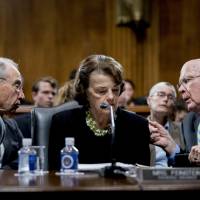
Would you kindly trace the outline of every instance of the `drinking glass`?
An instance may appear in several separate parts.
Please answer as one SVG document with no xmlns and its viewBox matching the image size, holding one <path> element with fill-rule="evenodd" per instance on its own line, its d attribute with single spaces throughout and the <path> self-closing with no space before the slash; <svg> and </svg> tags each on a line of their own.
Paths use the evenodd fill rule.
<svg viewBox="0 0 200 200">
<path fill-rule="evenodd" d="M 45 171 L 45 159 L 46 161 L 45 156 L 45 146 L 39 145 L 41 146 L 32 146 L 32 147 L 36 152 L 36 167 L 35 171 L 34 171 L 36 175 L 43 175 L 49 172 L 47 171 Z"/>
</svg>

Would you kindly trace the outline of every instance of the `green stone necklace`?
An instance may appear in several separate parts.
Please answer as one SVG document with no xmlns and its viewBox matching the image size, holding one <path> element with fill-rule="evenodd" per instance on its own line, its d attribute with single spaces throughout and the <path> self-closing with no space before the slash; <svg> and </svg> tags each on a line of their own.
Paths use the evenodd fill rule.
<svg viewBox="0 0 200 200">
<path fill-rule="evenodd" d="M 96 122 L 94 121 L 92 117 L 90 112 L 88 110 L 86 113 L 86 123 L 87 125 L 90 129 L 91 130 L 93 131 L 95 136 L 104 136 L 109 133 L 110 133 L 110 128 L 108 129 L 101 129 L 97 128 Z"/>
</svg>

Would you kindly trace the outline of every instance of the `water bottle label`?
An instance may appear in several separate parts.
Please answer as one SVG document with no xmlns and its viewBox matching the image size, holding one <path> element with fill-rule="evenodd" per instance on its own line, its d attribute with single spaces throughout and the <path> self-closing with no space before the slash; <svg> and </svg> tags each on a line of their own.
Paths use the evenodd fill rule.
<svg viewBox="0 0 200 200">
<path fill-rule="evenodd" d="M 63 154 L 65 155 L 61 155 L 61 165 L 62 169 L 77 169 L 77 157 L 74 155 L 72 156 L 68 154 Z"/>
</svg>

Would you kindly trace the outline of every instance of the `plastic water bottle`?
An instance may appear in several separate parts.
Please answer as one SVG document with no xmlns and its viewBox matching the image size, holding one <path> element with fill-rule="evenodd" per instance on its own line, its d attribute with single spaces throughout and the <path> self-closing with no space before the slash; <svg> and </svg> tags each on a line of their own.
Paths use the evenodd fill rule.
<svg viewBox="0 0 200 200">
<path fill-rule="evenodd" d="M 28 138 L 23 138 L 22 142 L 23 146 L 18 152 L 18 169 L 18 173 L 23 174 L 33 172 L 36 168 L 36 152 L 35 150 L 31 148 L 32 139 Z"/>
<path fill-rule="evenodd" d="M 61 151 L 61 167 L 60 171 L 64 173 L 72 173 L 77 171 L 78 169 L 78 157 L 79 153 L 78 149 L 74 146 L 74 138 L 70 137 L 71 138 L 65 138 L 65 146 Z"/>
</svg>

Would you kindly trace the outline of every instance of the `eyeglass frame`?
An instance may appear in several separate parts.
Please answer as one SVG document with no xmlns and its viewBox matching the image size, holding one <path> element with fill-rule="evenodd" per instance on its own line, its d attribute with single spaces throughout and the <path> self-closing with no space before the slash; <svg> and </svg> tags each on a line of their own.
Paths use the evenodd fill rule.
<svg viewBox="0 0 200 200">
<path fill-rule="evenodd" d="M 151 95 L 152 96 L 156 96 L 162 98 L 166 97 L 167 95 L 167 99 L 170 100 L 175 101 L 176 97 L 172 94 L 165 94 L 167 93 L 160 91 L 158 91 Z"/>
<path fill-rule="evenodd" d="M 198 76 L 194 76 L 183 78 L 182 81 L 181 79 L 177 85 L 177 87 L 178 91 L 182 84 L 184 88 L 185 87 L 187 83 L 196 78 L 199 78 L 200 76 L 199 74 Z"/>
<path fill-rule="evenodd" d="M 14 83 L 10 83 L 6 78 L 0 77 L 0 79 L 5 81 L 11 85 L 15 90 L 16 91 L 19 93 L 22 89 L 23 85 L 22 87 L 22 82 L 19 80 L 15 80 Z"/>
</svg>

